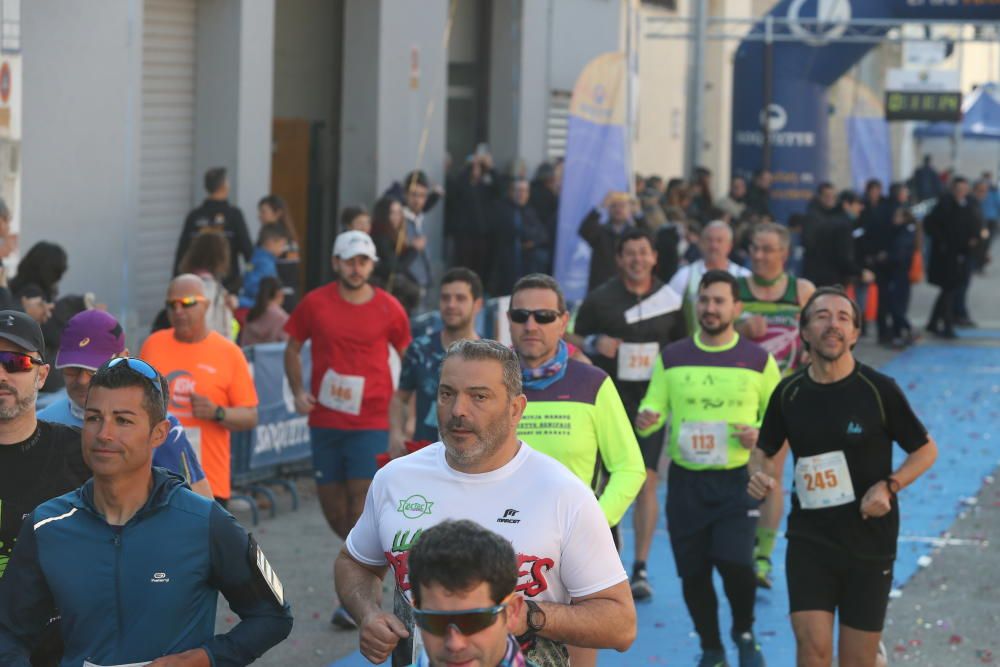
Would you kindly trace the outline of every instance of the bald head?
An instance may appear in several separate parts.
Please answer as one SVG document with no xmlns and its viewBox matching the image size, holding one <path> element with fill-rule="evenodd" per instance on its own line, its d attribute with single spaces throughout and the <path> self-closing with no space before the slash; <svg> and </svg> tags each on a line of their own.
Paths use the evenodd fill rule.
<svg viewBox="0 0 1000 667">
<path fill-rule="evenodd" d="M 206 320 L 209 305 L 205 291 L 205 284 L 199 276 L 192 274 L 181 274 L 170 282 L 167 293 L 166 308 L 168 318 L 174 331 L 174 337 L 181 342 L 192 343 L 201 341 L 208 335 L 209 331 Z"/>
<path fill-rule="evenodd" d="M 204 283 L 200 277 L 194 274 L 180 274 L 171 280 L 168 287 L 168 298 L 178 298 L 186 296 L 205 296 L 205 290 Z"/>
</svg>

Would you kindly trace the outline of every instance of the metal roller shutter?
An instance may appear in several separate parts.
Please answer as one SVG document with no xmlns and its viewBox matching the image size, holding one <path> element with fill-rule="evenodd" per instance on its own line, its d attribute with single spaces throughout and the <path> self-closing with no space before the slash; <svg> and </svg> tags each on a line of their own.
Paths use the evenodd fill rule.
<svg viewBox="0 0 1000 667">
<path fill-rule="evenodd" d="M 134 282 L 132 289 L 141 335 L 145 334 L 163 302 L 167 283 L 171 275 L 173 257 L 184 219 L 192 204 L 195 116 L 196 0 L 145 0 L 143 18 L 142 91 L 138 220 L 133 249 Z"/>
</svg>

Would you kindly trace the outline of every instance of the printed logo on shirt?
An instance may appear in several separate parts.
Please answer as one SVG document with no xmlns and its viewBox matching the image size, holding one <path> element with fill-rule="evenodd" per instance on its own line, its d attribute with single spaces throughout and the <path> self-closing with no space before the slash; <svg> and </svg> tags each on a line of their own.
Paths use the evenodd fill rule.
<svg viewBox="0 0 1000 667">
<path fill-rule="evenodd" d="M 212 366 L 203 363 L 199 363 L 195 366 L 209 373 L 214 374 L 218 372 L 216 368 Z"/>
<path fill-rule="evenodd" d="M 859 435 L 863 433 L 863 429 L 861 425 L 853 421 L 848 423 L 847 432 L 848 435 Z"/>
<path fill-rule="evenodd" d="M 195 391 L 196 385 L 194 378 L 189 372 L 182 370 L 177 370 L 168 374 L 165 378 L 170 389 L 170 405 L 172 410 L 183 411 L 187 415 L 190 411 L 190 394 Z"/>
<path fill-rule="evenodd" d="M 497 518 L 496 523 L 516 524 L 520 523 L 521 519 L 516 518 L 517 513 L 518 515 L 519 510 L 513 509 L 506 509 L 502 517 Z"/>
<path fill-rule="evenodd" d="M 154 572 L 149 582 L 156 584 L 169 583 L 170 579 L 165 572 Z"/>
<path fill-rule="evenodd" d="M 429 501 L 421 495 L 412 495 L 404 500 L 399 501 L 398 512 L 408 519 L 417 519 L 425 515 L 430 515 L 433 502 Z"/>
</svg>

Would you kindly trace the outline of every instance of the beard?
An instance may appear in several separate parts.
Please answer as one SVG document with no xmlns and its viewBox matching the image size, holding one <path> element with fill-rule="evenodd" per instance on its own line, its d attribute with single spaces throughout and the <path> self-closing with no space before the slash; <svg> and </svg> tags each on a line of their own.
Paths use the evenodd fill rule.
<svg viewBox="0 0 1000 667">
<path fill-rule="evenodd" d="M 480 427 L 473 427 L 459 419 L 449 419 L 441 431 L 441 437 L 446 449 L 448 459 L 460 466 L 467 466 L 476 464 L 492 455 L 508 437 L 511 430 L 506 412 L 493 420 Z M 463 428 L 469 430 L 475 437 L 475 441 L 463 447 L 456 440 L 452 438 L 450 432 L 451 428 Z"/>
<path fill-rule="evenodd" d="M 36 388 L 30 394 L 22 398 L 13 386 L 6 384 L 0 384 L 0 389 L 10 392 L 14 400 L 14 404 L 9 406 L 4 405 L 0 405 L 0 420 L 11 420 L 20 416 L 30 409 L 36 402 L 38 392 Z"/>
<path fill-rule="evenodd" d="M 727 330 L 730 326 L 732 322 L 727 322 L 719 318 L 715 326 L 709 326 L 703 321 L 699 319 L 699 325 L 704 332 L 712 336 L 715 336 L 720 334 Z"/>
<path fill-rule="evenodd" d="M 827 351 L 819 346 L 812 346 L 815 353 L 818 357 L 828 362 L 835 362 L 845 355 L 849 350 L 849 349 L 844 338 L 838 336 L 838 340 L 842 345 L 834 351 Z M 826 331 L 821 338 L 821 342 L 829 334 L 833 332 L 829 331 Z"/>
</svg>

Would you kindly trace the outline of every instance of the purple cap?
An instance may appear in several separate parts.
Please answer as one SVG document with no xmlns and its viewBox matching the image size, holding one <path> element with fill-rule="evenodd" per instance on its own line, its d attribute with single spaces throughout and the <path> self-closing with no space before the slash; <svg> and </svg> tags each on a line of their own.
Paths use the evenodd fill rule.
<svg viewBox="0 0 1000 667">
<path fill-rule="evenodd" d="M 79 367 L 95 371 L 105 362 L 125 350 L 125 338 L 123 329 L 116 319 L 108 313 L 98 310 L 84 310 L 70 319 L 61 337 L 60 347 L 56 360 L 56 368 Z"/>
</svg>

